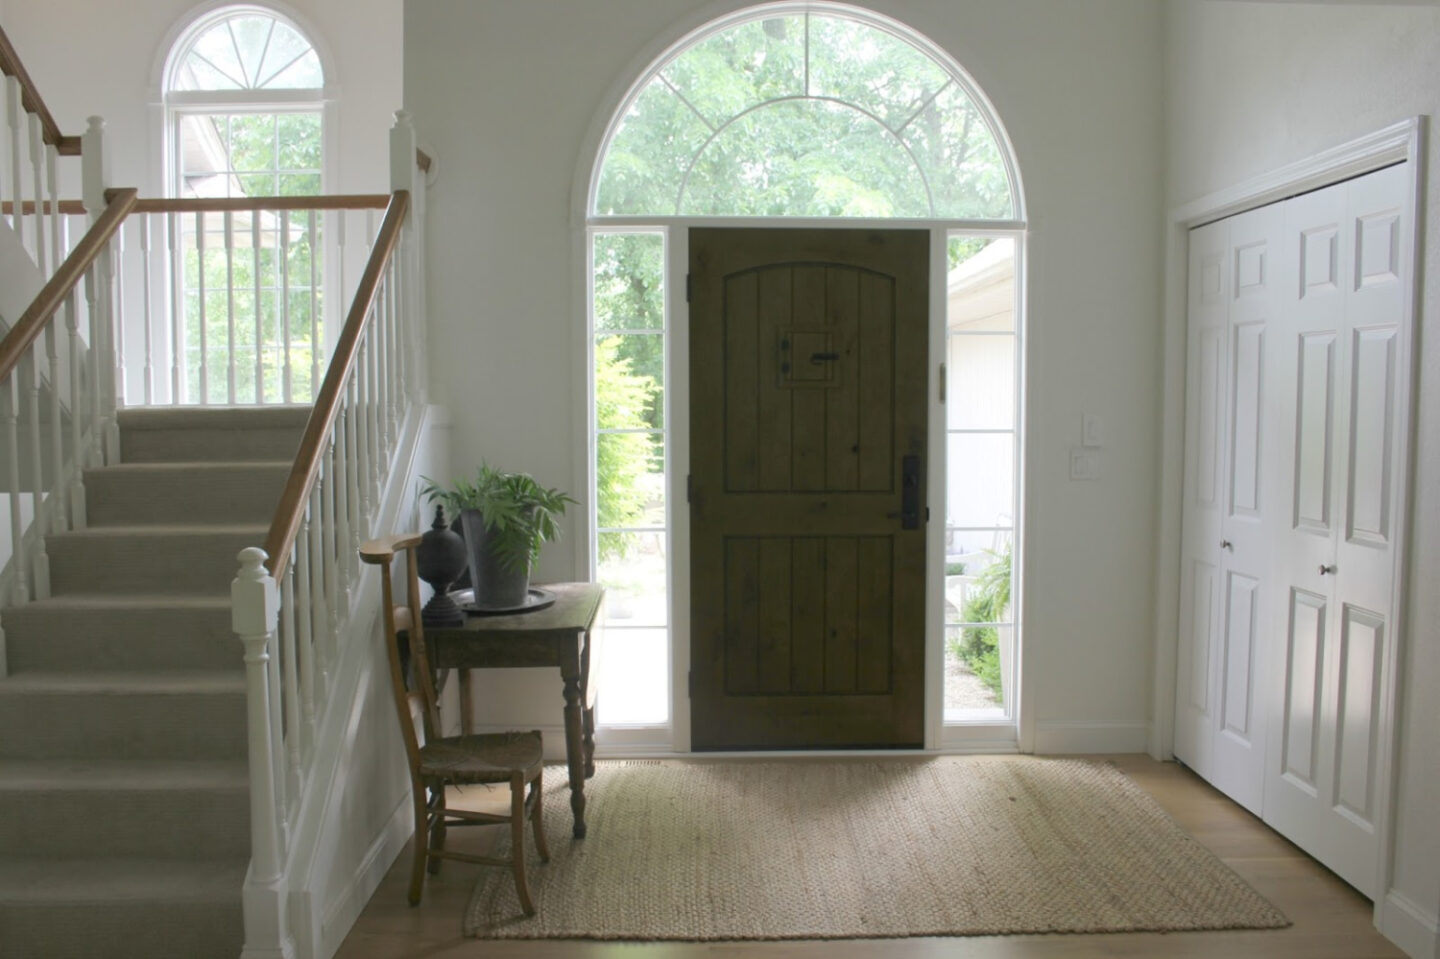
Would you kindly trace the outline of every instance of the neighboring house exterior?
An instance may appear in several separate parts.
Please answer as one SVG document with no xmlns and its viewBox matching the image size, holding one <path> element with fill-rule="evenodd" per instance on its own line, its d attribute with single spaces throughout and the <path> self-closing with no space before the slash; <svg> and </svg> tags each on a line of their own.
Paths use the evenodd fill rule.
<svg viewBox="0 0 1440 959">
<path fill-rule="evenodd" d="M 874 0 L 864 5 L 899 19 L 946 49 L 984 88 L 1013 140 L 1027 200 L 1027 543 L 1025 640 L 1033 686 L 1021 720 L 1021 749 L 1039 752 L 1135 752 L 1168 756 L 1168 697 L 1175 617 L 1172 509 L 1180 494 L 1175 415 L 1165 409 L 1166 380 L 1180 374 L 1164 318 L 1176 291 L 1166 271 L 1167 213 L 1186 203 L 1415 115 L 1440 113 L 1440 8 L 1428 4 L 1247 2 L 1236 0 Z M 600 136 L 633 78 L 668 44 L 713 17 L 745 5 L 734 0 L 294 0 L 283 8 L 305 24 L 336 67 L 325 94 L 335 102 L 335 193 L 388 188 L 386 132 L 394 108 L 411 109 L 422 145 L 439 161 L 429 203 L 430 400 L 449 411 L 444 442 L 452 462 L 511 461 L 577 489 L 586 477 L 583 366 L 584 199 Z M 1432 155 L 1423 224 L 1412 525 L 1395 788 L 1393 871 L 1382 928 L 1416 954 L 1440 955 L 1440 729 L 1433 700 L 1440 681 L 1440 307 L 1440 185 Z M 192 6 L 185 0 L 151 0 L 121 5 L 92 0 L 0 0 L 0 19 L 63 127 L 79 130 L 90 113 L 106 117 L 112 145 L 112 181 L 162 193 L 158 65 Z M 558 727 L 559 698 L 522 683 L 476 683 L 498 721 Z M 1084 486 L 1066 481 L 1066 449 L 1078 441 L 1081 407 L 1106 414 L 1104 479 Z M 560 579 L 587 574 L 583 523 L 572 521 L 567 548 L 547 549 L 540 575 Z M 492 357 L 499 343 L 509 358 L 476 377 L 477 358 Z"/>
</svg>

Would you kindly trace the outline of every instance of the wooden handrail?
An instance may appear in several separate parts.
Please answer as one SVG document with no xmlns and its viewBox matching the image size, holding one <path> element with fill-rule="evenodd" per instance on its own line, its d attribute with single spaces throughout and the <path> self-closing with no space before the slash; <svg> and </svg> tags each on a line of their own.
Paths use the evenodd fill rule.
<svg viewBox="0 0 1440 959">
<path fill-rule="evenodd" d="M 150 198 L 137 200 L 134 212 L 141 213 L 251 211 L 286 210 L 323 210 L 386 209 L 392 198 L 387 194 L 338 194 L 334 195 L 207 198 Z"/>
<path fill-rule="evenodd" d="M 113 198 L 103 212 L 44 286 L 31 304 L 21 315 L 0 344 L 0 382 L 10 375 L 74 286 L 78 283 L 135 206 L 138 191 L 132 187 L 113 191 Z"/>
<path fill-rule="evenodd" d="M 410 200 L 409 191 L 397 190 L 391 198 L 331 360 L 304 431 L 299 448 L 265 541 L 266 565 L 275 579 L 280 580 L 285 572 L 320 463 L 325 443 L 332 431 L 346 383 L 355 364 L 367 319 L 378 293 L 381 279 L 398 243 Z"/>
<path fill-rule="evenodd" d="M 79 200 L 59 200 L 58 205 L 58 212 L 63 215 L 82 215 L 86 213 L 83 201 Z M 36 211 L 36 203 L 31 200 L 25 200 L 20 204 L 22 215 L 33 215 Z M 15 205 L 12 201 L 4 201 L 0 206 L 0 212 L 8 215 L 13 213 Z M 49 200 L 40 202 L 41 212 L 47 214 L 51 213 L 51 204 Z"/>
<path fill-rule="evenodd" d="M 4 31 L 0 28 L 0 72 L 16 78 L 21 86 L 22 105 L 27 111 L 36 115 L 40 120 L 44 142 L 55 146 L 61 155 L 79 155 L 81 151 L 81 138 L 77 136 L 64 136 L 41 98 L 37 89 Z"/>
</svg>

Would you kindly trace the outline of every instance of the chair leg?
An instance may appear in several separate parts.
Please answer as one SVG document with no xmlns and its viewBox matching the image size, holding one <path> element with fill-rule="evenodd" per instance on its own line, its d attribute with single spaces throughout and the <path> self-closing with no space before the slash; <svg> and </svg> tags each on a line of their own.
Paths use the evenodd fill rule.
<svg viewBox="0 0 1440 959">
<path fill-rule="evenodd" d="M 429 835 L 428 812 L 424 787 L 417 784 L 413 790 L 413 802 L 415 818 L 415 826 L 413 839 L 414 853 L 408 899 L 411 906 L 417 906 L 421 900 L 425 868 L 428 855 L 428 843 Z"/>
<path fill-rule="evenodd" d="M 524 827 L 525 819 L 525 781 L 523 773 L 516 771 L 511 778 L 511 796 L 512 800 L 511 821 L 512 843 L 512 865 L 517 893 L 522 909 L 526 916 L 533 916 L 536 911 L 529 892 L 525 871 Z"/>
<path fill-rule="evenodd" d="M 530 788 L 533 799 L 533 808 L 531 813 L 534 838 L 541 862 L 549 862 L 550 856 L 543 826 L 543 772 L 537 775 Z"/>
<path fill-rule="evenodd" d="M 445 786 L 441 785 L 431 787 L 432 795 L 432 816 L 430 828 L 430 849 L 444 851 L 447 836 L 446 815 L 446 799 Z M 429 858 L 428 871 L 432 876 L 440 873 L 443 860 L 440 856 L 433 856 Z"/>
</svg>

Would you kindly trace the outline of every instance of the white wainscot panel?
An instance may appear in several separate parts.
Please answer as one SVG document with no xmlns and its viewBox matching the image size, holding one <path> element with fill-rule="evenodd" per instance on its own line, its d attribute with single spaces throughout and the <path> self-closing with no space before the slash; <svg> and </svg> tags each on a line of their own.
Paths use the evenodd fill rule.
<svg viewBox="0 0 1440 959">
<path fill-rule="evenodd" d="M 1221 699 L 1223 728 L 1227 733 L 1247 743 L 1251 740 L 1252 702 L 1255 644 L 1259 613 L 1259 579 L 1233 571 L 1228 574 L 1223 644 L 1224 660 L 1223 686 Z"/>
<path fill-rule="evenodd" d="M 1230 461 L 1230 505 L 1232 515 L 1255 516 L 1260 511 L 1261 457 L 1261 432 L 1263 389 L 1264 326 L 1260 323 L 1248 323 L 1234 326 L 1232 349 L 1232 445 Z"/>
<path fill-rule="evenodd" d="M 1398 211 L 1388 211 L 1358 218 L 1356 222 L 1356 289 L 1397 281 L 1399 277 L 1399 232 L 1400 220 Z"/>
<path fill-rule="evenodd" d="M 1334 292 L 1338 287 L 1338 243 L 1339 233 L 1338 224 L 1304 231 L 1300 236 L 1301 252 L 1299 260 L 1301 272 L 1300 281 L 1300 295 L 1302 299 L 1320 292 Z"/>
<path fill-rule="evenodd" d="M 1346 604 L 1342 611 L 1339 690 L 1337 713 L 1336 767 L 1334 806 L 1344 815 L 1362 825 L 1372 826 L 1374 815 L 1373 802 L 1376 761 L 1376 739 L 1379 723 L 1379 686 L 1385 637 L 1384 619 L 1380 614 Z"/>
<path fill-rule="evenodd" d="M 1396 368 L 1396 328 L 1358 329 L 1354 334 L 1352 371 L 1347 534 L 1350 540 L 1380 546 L 1388 545 L 1390 538 L 1390 502 L 1393 430 L 1392 415 Z"/>
<path fill-rule="evenodd" d="M 1196 478 L 1197 504 L 1210 509 L 1216 505 L 1219 469 L 1219 452 L 1218 433 L 1223 395 L 1220 380 L 1222 337 L 1222 330 L 1218 327 L 1211 327 L 1200 331 L 1198 339 L 1199 358 L 1199 396 L 1197 400 L 1199 411 L 1199 447 L 1196 459 Z"/>
<path fill-rule="evenodd" d="M 1264 289 L 1268 278 L 1268 246 L 1264 241 L 1235 248 L 1235 294 L 1237 298 L 1247 295 L 1258 293 Z"/>
<path fill-rule="evenodd" d="M 1334 390 L 1336 336 L 1334 332 L 1302 334 L 1300 338 L 1297 401 L 1298 412 L 1296 461 L 1293 496 L 1295 526 L 1328 533 L 1331 525 L 1331 448 L 1333 429 L 1332 405 Z"/>
<path fill-rule="evenodd" d="M 1215 594 L 1217 583 L 1217 569 L 1213 564 L 1196 560 L 1191 579 L 1193 617 L 1191 639 L 1190 704 L 1203 716 L 1209 714 L 1209 694 L 1210 662 Z"/>
<path fill-rule="evenodd" d="M 1312 797 L 1318 794 L 1315 780 L 1319 753 L 1321 686 L 1324 659 L 1327 604 L 1325 597 L 1304 590 L 1292 589 L 1286 640 L 1287 665 L 1285 687 L 1283 752 L 1281 766 L 1285 777 Z"/>
</svg>

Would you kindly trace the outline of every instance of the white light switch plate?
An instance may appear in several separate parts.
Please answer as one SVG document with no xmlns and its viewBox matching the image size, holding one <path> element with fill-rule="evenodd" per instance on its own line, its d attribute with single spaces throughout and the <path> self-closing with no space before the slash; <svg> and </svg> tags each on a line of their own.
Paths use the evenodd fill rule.
<svg viewBox="0 0 1440 959">
<path fill-rule="evenodd" d="M 1073 446 L 1070 450 L 1069 465 L 1069 478 L 1073 481 L 1093 481 L 1099 479 L 1099 454 L 1092 450 Z"/>
<path fill-rule="evenodd" d="M 1082 447 L 1095 448 L 1103 445 L 1103 426 L 1101 418 L 1095 414 L 1085 412 L 1082 416 Z"/>
</svg>

